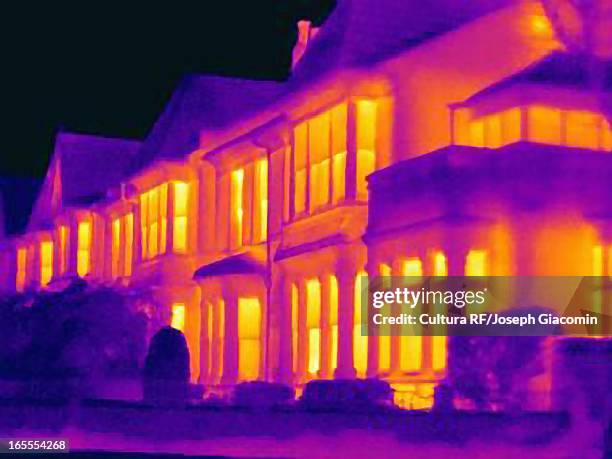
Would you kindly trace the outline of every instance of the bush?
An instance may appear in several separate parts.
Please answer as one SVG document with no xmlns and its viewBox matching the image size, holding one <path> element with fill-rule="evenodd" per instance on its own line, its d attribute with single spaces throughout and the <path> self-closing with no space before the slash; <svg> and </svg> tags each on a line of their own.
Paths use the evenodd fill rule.
<svg viewBox="0 0 612 459">
<path fill-rule="evenodd" d="M 295 398 L 295 391 L 291 387 L 278 383 L 272 383 L 266 382 L 255 381 L 251 382 L 246 382 L 238 384 L 234 389 L 233 394 L 233 402 L 235 405 L 249 407 L 273 407 L 287 404 Z"/>
<path fill-rule="evenodd" d="M 145 361 L 143 376 L 143 393 L 145 401 L 157 404 L 182 404 L 188 400 L 190 391 L 189 386 L 190 373 L 188 348 L 183 332 L 167 326 L 159 330 L 152 338 Z"/>
<path fill-rule="evenodd" d="M 38 397 L 59 396 L 88 396 L 104 383 L 105 378 L 137 376 L 145 351 L 146 318 L 132 309 L 127 294 L 123 290 L 91 285 L 79 278 L 60 291 L 41 291 L 0 299 L 0 378 L 21 382 L 26 395 Z M 46 386 L 54 386 L 55 390 L 46 390 Z"/>
<path fill-rule="evenodd" d="M 541 349 L 542 337 L 529 336 L 452 336 L 449 339 L 449 357 L 447 382 L 455 396 L 471 401 L 478 410 L 507 410 L 520 409 L 525 393 L 526 381 L 544 371 L 541 359 Z"/>
<path fill-rule="evenodd" d="M 318 380 L 312 381 L 306 384 L 303 395 L 300 400 L 300 404 L 307 409 L 322 409 L 326 410 L 372 408 L 387 406 L 391 406 L 393 401 L 393 392 L 390 385 L 385 381 L 374 379 L 348 379 L 344 380 Z"/>
</svg>

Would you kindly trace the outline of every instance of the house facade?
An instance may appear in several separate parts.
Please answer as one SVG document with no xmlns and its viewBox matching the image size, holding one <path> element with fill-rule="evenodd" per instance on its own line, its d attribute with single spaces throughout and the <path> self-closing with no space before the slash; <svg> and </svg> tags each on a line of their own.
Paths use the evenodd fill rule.
<svg viewBox="0 0 612 459">
<path fill-rule="evenodd" d="M 603 101 L 609 101 L 609 80 L 597 92 L 588 84 L 586 60 L 564 51 L 539 1 L 436 1 L 426 8 L 392 0 L 342 0 L 320 29 L 300 21 L 292 76 L 285 82 L 252 81 L 208 76 L 185 77 L 146 139 L 138 141 L 62 133 L 57 138 L 51 164 L 26 232 L 3 242 L 3 289 L 10 292 L 50 288 L 76 276 L 143 292 L 160 326 L 169 324 L 183 331 L 189 344 L 192 379 L 221 392 L 247 380 L 279 381 L 300 388 L 311 379 L 381 377 L 393 384 L 398 405 L 414 408 L 431 407 L 434 386 L 445 376 L 447 357 L 446 337 L 361 337 L 360 293 L 364 276 L 397 275 L 608 275 L 610 268 L 611 234 L 608 173 L 612 168 L 612 133 Z M 534 382 L 536 390 L 550 388 L 550 378 Z"/>
</svg>

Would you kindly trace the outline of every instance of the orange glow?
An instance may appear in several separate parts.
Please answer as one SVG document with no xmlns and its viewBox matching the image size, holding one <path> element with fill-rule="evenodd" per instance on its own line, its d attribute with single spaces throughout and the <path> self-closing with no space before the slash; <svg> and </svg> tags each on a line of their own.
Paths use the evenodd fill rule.
<svg viewBox="0 0 612 459">
<path fill-rule="evenodd" d="M 561 144 L 561 112 L 559 109 L 537 105 L 528 107 L 528 139 L 535 142 L 539 142 L 547 144 Z"/>
<path fill-rule="evenodd" d="M 404 325 L 412 328 L 410 336 L 408 332 L 400 337 L 400 370 L 407 372 L 415 372 L 420 370 L 422 366 L 422 336 L 416 336 L 416 331 L 413 330 L 419 326 Z M 404 261 L 402 267 L 402 275 L 406 277 L 421 277 L 423 274 L 422 261 L 418 258 L 414 257 Z M 416 280 L 409 279 L 408 282 L 415 282 Z M 416 308 L 420 308 L 419 304 Z"/>
<path fill-rule="evenodd" d="M 311 213 L 332 203 L 341 202 L 345 196 L 347 107 L 347 103 L 341 103 L 295 126 L 293 142 L 295 185 L 294 205 L 296 216 L 306 212 Z M 309 208 L 305 209 L 308 197 Z"/>
<path fill-rule="evenodd" d="M 368 335 L 363 336 L 362 329 L 362 290 L 368 288 L 367 272 L 363 270 L 356 274 L 354 292 L 354 321 L 353 342 L 354 364 L 358 377 L 362 377 L 366 375 L 368 356 Z"/>
<path fill-rule="evenodd" d="M 486 250 L 470 250 L 468 253 L 466 258 L 464 271 L 466 276 L 486 276 L 488 271 L 488 258 Z"/>
<path fill-rule="evenodd" d="M 368 194 L 366 177 L 374 171 L 376 167 L 376 117 L 377 105 L 375 101 L 367 100 L 359 100 L 356 107 L 357 116 L 357 197 L 362 200 L 367 200 Z"/>
<path fill-rule="evenodd" d="M 112 235 L 111 258 L 111 276 L 113 279 L 119 276 L 120 270 L 120 252 L 121 230 L 121 222 L 120 218 L 115 218 L 112 223 Z"/>
<path fill-rule="evenodd" d="M 447 337 L 444 332 L 446 326 L 440 324 L 438 332 L 440 336 L 432 336 L 431 340 L 432 350 L 432 369 L 435 371 L 441 371 L 445 369 L 447 364 Z M 447 260 L 445 254 L 439 250 L 434 256 L 434 276 L 448 276 Z M 434 308 L 439 310 L 441 313 L 445 313 L 446 305 L 434 305 Z"/>
<path fill-rule="evenodd" d="M 404 261 L 402 267 L 402 275 L 406 277 L 421 277 L 423 273 L 421 260 L 418 258 L 411 258 Z"/>
<path fill-rule="evenodd" d="M 68 228 L 64 225 L 59 225 L 59 251 L 58 270 L 60 275 L 64 274 L 67 270 L 68 256 Z"/>
<path fill-rule="evenodd" d="M 545 15 L 535 14 L 530 17 L 530 27 L 532 32 L 537 35 L 547 38 L 553 36 L 553 29 L 551 23 Z"/>
<path fill-rule="evenodd" d="M 240 381 L 258 380 L 259 376 L 262 344 L 261 343 L 261 306 L 258 298 L 239 298 L 238 303 L 238 326 L 239 348 L 238 377 Z"/>
<path fill-rule="evenodd" d="M 331 147 L 332 163 L 332 201 L 334 204 L 342 201 L 345 196 L 345 182 L 346 160 L 346 140 L 347 118 L 347 103 L 342 103 L 331 109 L 331 119 L 332 143 Z"/>
<path fill-rule="evenodd" d="M 124 271 L 124 276 L 131 276 L 132 272 L 133 249 L 134 227 L 134 220 L 133 213 L 129 213 L 124 216 L 125 246 Z"/>
<path fill-rule="evenodd" d="M 447 260 L 445 254 L 439 251 L 434 254 L 434 276 L 448 276 Z"/>
<path fill-rule="evenodd" d="M 320 369 L 321 358 L 320 339 L 321 291 L 321 286 L 319 278 L 309 279 L 306 283 L 307 319 L 308 347 L 308 373 L 315 375 Z"/>
<path fill-rule="evenodd" d="M 184 253 L 187 249 L 187 238 L 188 216 L 188 207 L 189 187 L 188 183 L 180 182 L 174 182 L 174 209 L 173 232 L 173 251 L 180 253 Z"/>
<path fill-rule="evenodd" d="M 268 200 L 268 162 L 266 158 L 256 161 L 256 169 L 255 200 L 258 204 L 255 215 L 254 226 L 258 232 L 255 240 L 259 242 L 267 240 Z"/>
<path fill-rule="evenodd" d="M 241 247 L 243 243 L 243 195 L 244 173 L 244 169 L 238 169 L 231 172 L 231 193 L 230 197 L 231 215 L 230 220 L 232 247 Z"/>
<path fill-rule="evenodd" d="M 46 285 L 51 281 L 53 274 L 53 252 L 54 248 L 53 241 L 42 241 L 40 244 L 40 282 L 42 286 Z"/>
<path fill-rule="evenodd" d="M 383 325 L 379 325 L 379 369 L 382 371 L 389 371 L 391 366 L 391 342 L 390 327 L 387 323 Z M 392 274 L 391 266 L 383 263 L 379 265 L 379 272 L 380 276 L 384 277 L 382 288 L 387 289 L 391 288 L 391 281 L 390 277 Z"/>
<path fill-rule="evenodd" d="M 171 310 L 171 327 L 184 332 L 185 328 L 185 303 L 173 303 Z"/>
<path fill-rule="evenodd" d="M 306 209 L 307 178 L 306 173 L 308 150 L 308 126 L 306 121 L 295 126 L 294 131 L 294 164 L 295 186 L 294 206 L 296 215 L 303 213 Z"/>
<path fill-rule="evenodd" d="M 299 319 L 298 310 L 299 306 L 298 301 L 298 289 L 296 285 L 292 283 L 291 288 L 291 331 L 292 343 L 292 364 L 293 372 L 296 373 L 298 368 L 298 317 Z"/>
<path fill-rule="evenodd" d="M 599 135 L 602 128 L 601 116 L 593 112 L 581 111 L 566 111 L 566 121 L 565 130 L 566 140 L 565 144 L 571 147 L 575 147 L 593 149 L 597 149 L 600 147 L 599 142 Z"/>
<path fill-rule="evenodd" d="M 142 254 L 143 259 L 149 259 L 166 252 L 167 211 L 168 201 L 168 184 L 164 183 L 140 195 L 141 236 Z"/>
<path fill-rule="evenodd" d="M 91 223 L 88 221 L 82 221 L 78 223 L 78 228 L 77 232 L 78 238 L 77 263 L 77 272 L 78 276 L 83 277 L 89 273 L 91 268 Z"/>
<path fill-rule="evenodd" d="M 330 189 L 329 190 L 330 173 L 330 112 L 325 112 L 310 120 L 308 124 L 308 151 L 310 166 L 310 182 L 309 186 L 310 204 L 310 213 L 329 203 Z"/>
<path fill-rule="evenodd" d="M 329 317 L 331 340 L 331 349 L 330 364 L 332 369 L 337 369 L 338 347 L 338 309 L 339 305 L 338 300 L 338 283 L 335 275 L 331 275 L 329 280 L 330 282 L 330 313 Z"/>
<path fill-rule="evenodd" d="M 521 136 L 521 116 L 520 109 L 515 108 L 474 119 L 469 123 L 469 134 L 470 140 L 469 145 L 477 147 L 497 148 L 520 140 Z"/>
<path fill-rule="evenodd" d="M 16 290 L 21 293 L 24 290 L 26 282 L 27 258 L 27 249 L 24 247 L 19 247 L 17 251 L 16 281 Z"/>
</svg>

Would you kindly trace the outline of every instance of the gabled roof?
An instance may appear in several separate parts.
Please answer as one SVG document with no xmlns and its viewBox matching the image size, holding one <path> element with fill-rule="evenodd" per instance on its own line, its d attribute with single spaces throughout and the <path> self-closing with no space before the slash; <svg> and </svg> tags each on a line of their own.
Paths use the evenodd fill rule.
<svg viewBox="0 0 612 459">
<path fill-rule="evenodd" d="M 140 153 L 137 167 L 142 167 L 156 158 L 169 159 L 182 157 L 198 148 L 200 131 L 216 131 L 227 127 L 256 113 L 279 96 L 282 86 L 282 82 L 251 80 L 214 76 L 192 75 L 183 79 L 145 141 Z"/>
<path fill-rule="evenodd" d="M 46 226 L 62 207 L 85 205 L 105 197 L 108 190 L 118 185 L 125 178 L 133 163 L 141 145 L 140 141 L 104 137 L 82 134 L 62 132 L 57 135 L 52 159 L 28 225 L 28 230 Z"/>
<path fill-rule="evenodd" d="M 476 93 L 461 104 L 468 104 L 515 85 L 523 83 L 530 84 L 541 84 L 580 89 L 587 89 L 592 88 L 591 72 L 593 65 L 598 66 L 601 73 L 601 89 L 605 91 L 612 91 L 612 60 L 600 60 L 590 58 L 583 54 L 576 54 L 560 51 L 555 51 L 542 59 L 532 64 L 521 71 Z"/>
<path fill-rule="evenodd" d="M 296 65 L 292 77 L 293 82 L 309 81 L 320 77 L 331 70 L 364 66 L 379 62 L 434 37 L 456 28 L 467 22 L 513 2 L 512 0 L 340 0 L 337 6 L 314 38 L 309 44 L 304 55 Z"/>
</svg>

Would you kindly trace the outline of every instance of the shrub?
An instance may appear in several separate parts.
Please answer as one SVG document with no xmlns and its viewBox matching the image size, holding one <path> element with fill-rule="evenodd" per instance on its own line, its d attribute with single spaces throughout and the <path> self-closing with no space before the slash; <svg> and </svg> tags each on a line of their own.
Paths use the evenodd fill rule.
<svg viewBox="0 0 612 459">
<path fill-rule="evenodd" d="M 189 361 L 189 351 L 183 332 L 167 326 L 159 330 L 152 338 L 145 361 L 143 375 L 143 393 L 145 401 L 157 404 L 182 404 L 189 398 L 189 380 L 190 376 Z"/>
<path fill-rule="evenodd" d="M 52 394 L 67 396 L 88 396 L 109 377 L 123 377 L 138 374 L 139 365 L 144 356 L 145 345 L 146 319 L 132 309 L 125 291 L 92 285 L 79 278 L 60 291 L 44 291 L 7 297 L 0 300 L 0 378 L 22 381 L 28 396 L 48 397 Z M 51 385 L 58 390 L 45 390 Z"/>
<path fill-rule="evenodd" d="M 295 391 L 291 387 L 278 383 L 273 383 L 257 381 L 239 383 L 234 389 L 233 394 L 233 402 L 235 405 L 249 407 L 272 407 L 287 404 L 295 398 Z"/>
<path fill-rule="evenodd" d="M 374 379 L 348 379 L 344 380 L 317 380 L 307 383 L 300 401 L 301 405 L 308 409 L 325 409 L 323 410 L 373 408 L 392 405 L 393 397 L 393 392 L 389 384 L 385 381 Z"/>
<path fill-rule="evenodd" d="M 451 336 L 449 340 L 448 384 L 455 395 L 470 401 L 480 410 L 510 410 L 521 407 L 527 380 L 543 371 L 541 360 L 541 349 L 542 337 L 526 336 Z"/>
</svg>

